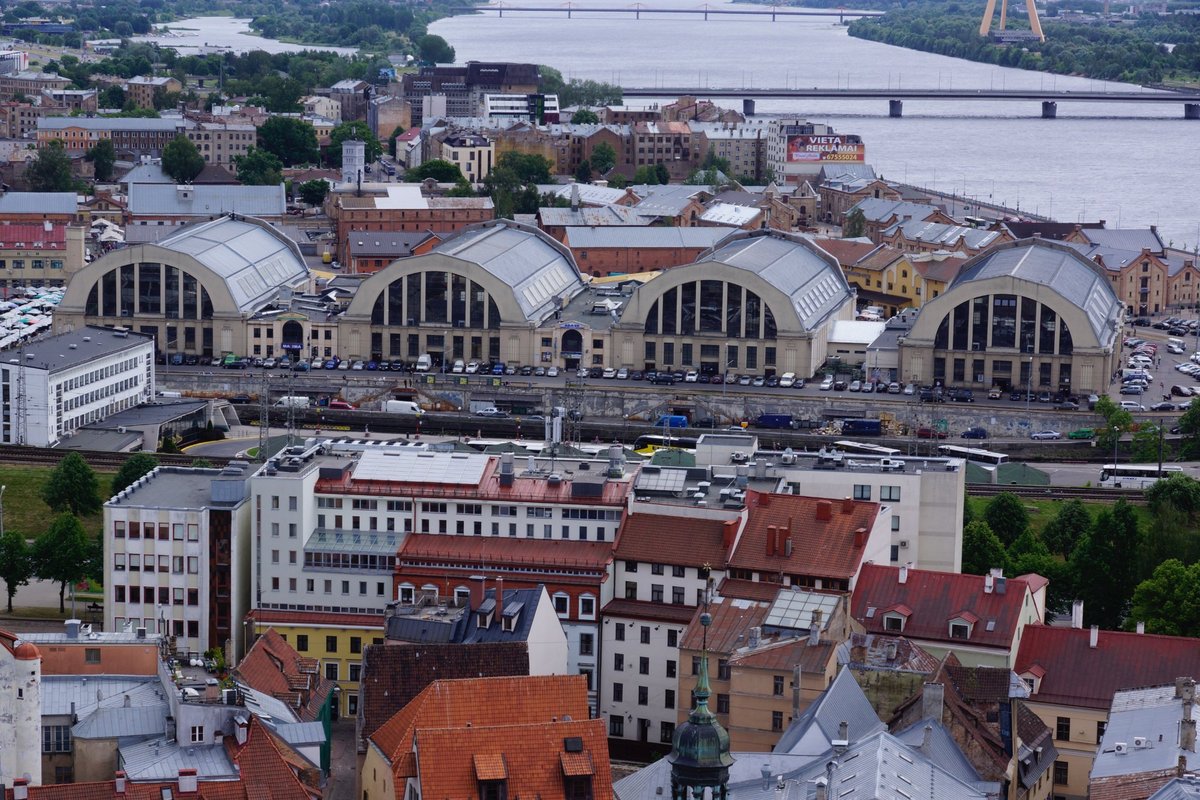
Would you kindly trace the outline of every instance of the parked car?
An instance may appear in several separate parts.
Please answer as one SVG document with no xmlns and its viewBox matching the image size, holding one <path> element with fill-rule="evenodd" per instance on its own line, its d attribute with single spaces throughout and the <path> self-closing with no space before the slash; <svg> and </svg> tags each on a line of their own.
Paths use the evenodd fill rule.
<svg viewBox="0 0 1200 800">
<path fill-rule="evenodd" d="M 1030 434 L 1030 440 L 1058 440 L 1062 438 L 1062 434 L 1060 432 L 1051 430 L 1044 430 L 1040 431 L 1036 431 Z"/>
<path fill-rule="evenodd" d="M 1134 326 L 1141 327 L 1151 326 L 1151 321 L 1147 318 L 1143 317 L 1139 317 L 1132 320 L 1130 324 Z"/>
<path fill-rule="evenodd" d="M 1002 390 L 997 387 L 993 387 L 987 394 L 988 399 L 993 400 L 997 400 L 1002 398 L 1003 394 Z"/>
<path fill-rule="evenodd" d="M 1177 410 L 1176 404 L 1169 402 L 1161 402 L 1153 404 L 1150 408 L 1150 411 L 1163 412 L 1172 412 Z"/>
<path fill-rule="evenodd" d="M 616 378 L 622 380 L 627 380 L 629 377 L 629 370 L 623 367 L 618 369 L 616 374 Z"/>
<path fill-rule="evenodd" d="M 836 391 L 845 391 L 847 388 L 847 382 L 843 380 L 835 380 L 833 388 Z"/>
<path fill-rule="evenodd" d="M 1122 395 L 1142 395 L 1146 389 L 1143 386 L 1135 384 L 1127 384 L 1121 388 L 1119 393 Z"/>
<path fill-rule="evenodd" d="M 560 373 L 559 367 L 554 366 L 550 366 L 546 371 L 546 377 L 558 377 Z"/>
<path fill-rule="evenodd" d="M 1066 411 L 1075 411 L 1079 409 L 1079 403 L 1071 400 L 1066 400 L 1058 403 L 1053 407 L 1057 410 Z"/>
<path fill-rule="evenodd" d="M 328 408 L 331 410 L 356 410 L 357 407 L 350 403 L 343 400 L 338 400 L 337 399 L 329 401 Z"/>
<path fill-rule="evenodd" d="M 486 407 L 475 412 L 475 415 L 480 417 L 495 418 L 506 418 L 509 416 L 507 412 L 501 410 L 494 407 Z"/>
<path fill-rule="evenodd" d="M 853 380 L 849 385 L 849 391 L 854 392 L 859 392 L 862 387 L 862 383 L 858 380 Z"/>
<path fill-rule="evenodd" d="M 617 375 L 617 369 L 610 367 L 602 369 L 602 378 L 607 379 L 615 379 Z"/>
<path fill-rule="evenodd" d="M 944 439 L 948 437 L 948 433 L 931 427 L 919 427 L 916 432 L 917 438 L 928 439 Z"/>
<path fill-rule="evenodd" d="M 1136 401 L 1128 400 L 1123 400 L 1119 403 L 1121 410 L 1134 411 L 1145 411 L 1145 407 Z"/>
<path fill-rule="evenodd" d="M 1084 428 L 1071 431 L 1066 437 L 1071 440 L 1090 440 L 1095 437 L 1095 433 L 1093 429 L 1089 428 Z"/>
<path fill-rule="evenodd" d="M 696 383 L 699 378 L 699 373 L 695 370 L 688 370 L 685 375 L 684 382 L 691 383 Z"/>
<path fill-rule="evenodd" d="M 888 394 L 899 394 L 903 391 L 901 385 L 897 382 L 893 382 L 888 385 Z"/>
<path fill-rule="evenodd" d="M 974 426 L 965 430 L 961 435 L 962 438 L 967 439 L 987 439 L 989 435 L 987 430 L 978 426 Z"/>
<path fill-rule="evenodd" d="M 828 391 L 832 390 L 834 383 L 833 377 L 825 377 L 819 386 L 819 391 Z"/>
</svg>

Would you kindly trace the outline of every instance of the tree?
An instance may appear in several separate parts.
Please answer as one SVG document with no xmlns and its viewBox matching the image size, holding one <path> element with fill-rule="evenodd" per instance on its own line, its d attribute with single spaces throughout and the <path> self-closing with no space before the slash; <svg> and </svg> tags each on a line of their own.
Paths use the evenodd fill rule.
<svg viewBox="0 0 1200 800">
<path fill-rule="evenodd" d="M 156 468 L 160 464 L 152 454 L 143 452 L 132 455 L 123 463 L 112 480 L 111 492 L 113 497 Z"/>
<path fill-rule="evenodd" d="M 1050 610 L 1060 612 L 1069 609 L 1074 597 L 1070 576 L 1066 565 L 1051 554 L 1042 540 L 1031 529 L 1027 529 L 1008 549 L 1008 567 L 1015 576 L 1036 573 L 1050 580 L 1047 601 L 1047 605 Z"/>
<path fill-rule="evenodd" d="M 327 153 L 327 159 L 332 163 L 340 163 L 342 155 L 342 143 L 347 140 L 360 140 L 364 142 L 365 159 L 368 164 L 378 160 L 382 153 L 382 146 L 375 134 L 365 122 L 356 120 L 343 122 L 333 128 L 330 134 L 330 143 Z"/>
<path fill-rule="evenodd" d="M 451 189 L 446 192 L 446 197 L 477 197 L 477 193 L 470 183 L 464 178 L 456 182 Z"/>
<path fill-rule="evenodd" d="M 162 155 L 162 170 L 179 184 L 188 183 L 198 175 L 205 165 L 204 159 L 194 144 L 186 135 L 180 134 L 163 148 Z"/>
<path fill-rule="evenodd" d="M 495 169 L 507 169 L 512 171 L 514 180 L 520 184 L 546 184 L 551 182 L 551 172 L 553 165 L 550 161 L 541 156 L 530 154 L 525 154 L 514 151 L 507 151 L 498 158 Z"/>
<path fill-rule="evenodd" d="M 1181 437 L 1180 446 L 1180 455 L 1185 460 L 1193 460 L 1200 457 L 1200 404 L 1193 400 L 1189 404 L 1187 409 L 1179 419 L 1179 425 Z"/>
<path fill-rule="evenodd" d="M 119 109 L 124 107 L 126 100 L 125 91 L 120 85 L 113 85 L 101 91 L 97 101 L 100 108 L 111 109 Z"/>
<path fill-rule="evenodd" d="M 194 468 L 199 468 L 212 469 L 213 465 L 207 458 L 194 458 L 190 466 Z"/>
<path fill-rule="evenodd" d="M 586 160 L 581 161 L 574 173 L 575 180 L 579 183 L 589 183 L 592 175 L 592 167 L 589 161 L 585 159 Z"/>
<path fill-rule="evenodd" d="M 440 183 L 454 183 L 465 179 L 457 165 L 441 159 L 434 159 L 423 163 L 414 169 L 408 170 L 406 174 L 407 181 L 419 182 L 431 178 Z"/>
<path fill-rule="evenodd" d="M 315 131 L 311 124 L 303 120 L 290 117 L 272 116 L 257 130 L 257 147 L 276 155 L 285 167 L 300 164 L 316 164 L 319 159 L 318 143 Z"/>
<path fill-rule="evenodd" d="M 996 567 L 1005 568 L 1007 560 L 1005 549 L 1002 543 L 985 521 L 975 521 L 968 524 L 963 534 L 963 547 L 962 572 L 966 574 L 986 575 L 990 569 Z"/>
<path fill-rule="evenodd" d="M 86 155 L 87 160 L 92 163 L 96 180 L 104 182 L 111 180 L 116 159 L 115 148 L 110 138 L 103 138 L 89 149 Z"/>
<path fill-rule="evenodd" d="M 1143 424 L 1132 434 L 1131 443 L 1131 459 L 1136 462 L 1145 463 L 1157 461 L 1162 453 L 1163 437 L 1164 432 L 1160 425 L 1154 424 Z"/>
<path fill-rule="evenodd" d="M 13 611 L 13 599 L 20 586 L 27 585 L 34 572 L 30 549 L 24 537 L 15 531 L 8 529 L 0 539 L 0 578 L 5 582 L 7 594 L 7 610 L 10 615 Z"/>
<path fill-rule="evenodd" d="M 1187 515 L 1189 522 L 1194 522 L 1200 511 L 1200 481 L 1179 472 L 1167 478 L 1156 481 L 1151 487 L 1145 490 L 1144 495 L 1150 510 L 1157 515 L 1169 506 Z"/>
<path fill-rule="evenodd" d="M 619 173 L 613 173 L 607 176 L 608 183 L 610 188 L 625 188 L 628 184 L 628 179 L 623 175 Z"/>
<path fill-rule="evenodd" d="M 55 139 L 39 150 L 37 155 L 26 169 L 25 175 L 31 190 L 37 192 L 61 192 L 72 191 L 75 187 L 76 181 L 72 175 L 70 160 L 61 141 Z"/>
<path fill-rule="evenodd" d="M 32 550 L 32 554 L 35 574 L 42 579 L 60 583 L 60 613 L 65 613 L 65 591 L 68 584 L 73 584 L 86 578 L 91 555 L 89 543 L 79 519 L 72 513 L 63 513 L 58 516 L 47 530 L 35 540 Z"/>
<path fill-rule="evenodd" d="M 1176 559 L 1169 559 L 1158 566 L 1150 578 L 1140 583 L 1134 591 L 1126 627 L 1131 627 L 1140 621 L 1145 623 L 1146 632 L 1150 633 L 1176 636 L 1200 636 L 1200 563 L 1194 563 L 1188 566 Z"/>
<path fill-rule="evenodd" d="M 655 173 L 658 184 L 665 185 L 670 183 L 670 176 L 669 171 L 665 164 L 659 162 L 654 167 Z"/>
<path fill-rule="evenodd" d="M 861 209 L 855 208 L 847 215 L 843 229 L 843 238 L 857 238 L 865 235 L 865 215 Z"/>
<path fill-rule="evenodd" d="M 1141 546 L 1141 535 L 1132 508 L 1122 500 L 1099 513 L 1090 531 L 1081 538 L 1068 563 L 1075 580 L 1076 594 L 1085 604 L 1085 621 L 1109 629 L 1117 628 L 1124 617 L 1126 608 L 1137 583 L 1136 560 L 1134 556 Z"/>
<path fill-rule="evenodd" d="M 1069 558 L 1081 536 L 1088 531 L 1092 524 L 1091 518 L 1084 504 L 1078 500 L 1070 500 L 1060 506 L 1054 518 L 1047 523 L 1042 532 L 1042 541 L 1049 550 L 1065 558 Z"/>
<path fill-rule="evenodd" d="M 589 108 L 582 108 L 572 113 L 571 122 L 574 124 L 599 124 L 600 120 L 597 114 Z"/>
<path fill-rule="evenodd" d="M 244 185 L 277 185 L 283 182 L 282 170 L 283 164 L 275 154 L 251 145 L 245 155 L 235 157 L 234 161 L 237 171 L 238 181 Z"/>
<path fill-rule="evenodd" d="M 1095 407 L 1095 412 L 1104 419 L 1104 423 L 1097 431 L 1097 446 L 1104 452 L 1114 449 L 1122 434 L 1133 426 L 1133 416 L 1127 411 L 1121 408 L 1106 395 L 1101 396 Z"/>
<path fill-rule="evenodd" d="M 324 201 L 329 191 L 329 185 L 327 181 L 323 179 L 314 179 L 303 183 L 298 187 L 299 195 L 303 202 L 310 206 L 320 206 Z"/>
<path fill-rule="evenodd" d="M 617 157 L 615 150 L 609 142 L 600 142 L 593 148 L 590 160 L 592 168 L 601 175 L 606 175 L 615 165 Z"/>
<path fill-rule="evenodd" d="M 60 513 L 69 512 L 78 516 L 83 516 L 97 512 L 102 506 L 96 475 L 79 454 L 72 451 L 61 460 L 48 477 L 42 488 L 42 498 L 53 511 Z"/>
<path fill-rule="evenodd" d="M 1012 545 L 1029 527 L 1029 516 L 1017 495 L 1008 492 L 1004 492 L 995 496 L 985 507 L 983 517 L 988 525 L 1006 547 Z"/>
<path fill-rule="evenodd" d="M 421 60 L 431 64 L 444 63 L 454 63 L 456 55 L 454 48 L 442 37 L 432 34 L 426 34 L 417 41 L 418 52 Z"/>
</svg>

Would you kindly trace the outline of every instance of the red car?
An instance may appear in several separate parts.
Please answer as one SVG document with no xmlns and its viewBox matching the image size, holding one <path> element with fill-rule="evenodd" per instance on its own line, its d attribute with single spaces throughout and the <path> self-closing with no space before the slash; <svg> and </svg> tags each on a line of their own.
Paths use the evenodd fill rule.
<svg viewBox="0 0 1200 800">
<path fill-rule="evenodd" d="M 343 400 L 331 400 L 328 405 L 329 410 L 356 410 L 356 406 Z"/>
<path fill-rule="evenodd" d="M 917 437 L 925 439 L 944 439 L 948 437 L 947 432 L 928 427 L 921 427 L 917 429 Z"/>
</svg>

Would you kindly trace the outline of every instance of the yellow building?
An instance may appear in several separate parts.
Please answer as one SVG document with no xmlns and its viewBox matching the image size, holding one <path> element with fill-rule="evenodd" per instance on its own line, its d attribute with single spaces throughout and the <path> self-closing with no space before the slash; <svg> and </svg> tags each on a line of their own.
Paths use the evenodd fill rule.
<svg viewBox="0 0 1200 800">
<path fill-rule="evenodd" d="M 338 696 L 333 705 L 335 717 L 354 717 L 358 714 L 359 685 L 364 647 L 384 642 L 384 616 L 378 615 L 255 609 L 248 614 L 245 623 L 246 641 L 253 641 L 257 635 L 273 629 L 302 656 L 319 660 L 321 677 L 337 682 Z"/>
<path fill-rule="evenodd" d="M 448 137 L 441 143 L 441 158 L 459 167 L 466 180 L 471 183 L 481 182 L 488 176 L 494 163 L 495 153 L 493 143 L 483 136 L 463 134 Z"/>
</svg>

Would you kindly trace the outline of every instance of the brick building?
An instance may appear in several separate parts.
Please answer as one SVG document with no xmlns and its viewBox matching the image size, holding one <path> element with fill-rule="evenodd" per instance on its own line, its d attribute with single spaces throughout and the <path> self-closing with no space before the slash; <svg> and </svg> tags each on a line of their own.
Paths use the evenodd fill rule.
<svg viewBox="0 0 1200 800">
<path fill-rule="evenodd" d="M 494 219 L 494 207 L 491 198 L 436 198 L 423 195 L 418 185 L 387 186 L 387 196 L 379 197 L 332 192 L 326 202 L 326 210 L 337 231 L 338 259 L 345 262 L 350 238 L 355 232 L 422 232 L 445 233 L 454 232 L 473 224 Z"/>
</svg>

